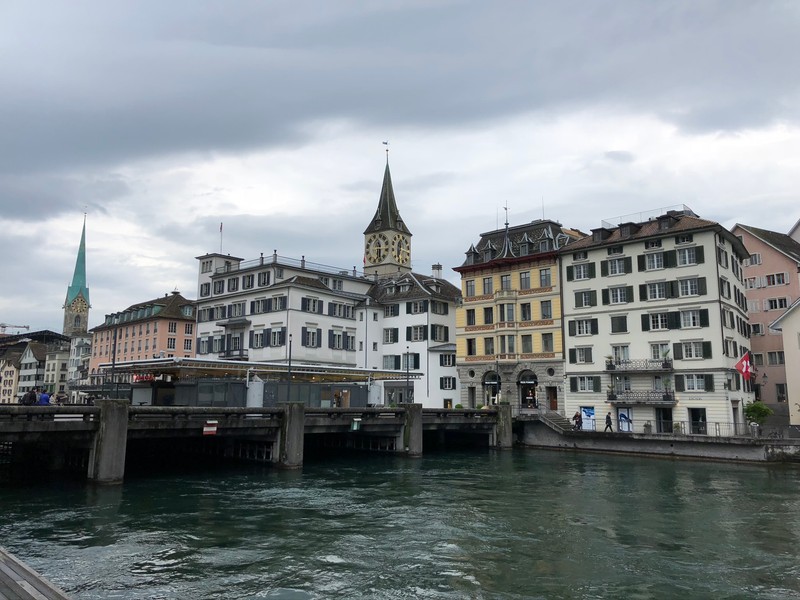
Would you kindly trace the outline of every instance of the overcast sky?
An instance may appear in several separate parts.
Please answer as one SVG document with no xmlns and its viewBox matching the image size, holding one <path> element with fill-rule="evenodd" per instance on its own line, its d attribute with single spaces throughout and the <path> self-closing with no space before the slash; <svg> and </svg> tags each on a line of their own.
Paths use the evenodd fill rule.
<svg viewBox="0 0 800 600">
<path fill-rule="evenodd" d="M 470 244 L 504 222 L 504 205 L 513 226 L 544 216 L 586 232 L 615 217 L 681 204 L 730 228 L 738 222 L 786 233 L 800 217 L 800 2 L 787 1 L 444 1 L 70 1 L 6 0 L 0 4 L 0 223 L 3 253 L 0 262 L 0 322 L 61 331 L 64 299 L 72 275 L 85 211 L 87 218 L 87 277 L 91 298 L 90 326 L 101 324 L 104 315 L 175 290 L 196 298 L 197 255 L 220 250 L 249 260 L 272 253 L 345 268 L 362 267 L 363 232 L 376 208 L 386 158 L 382 141 L 390 141 L 390 165 L 399 209 L 412 234 L 413 269 L 426 274 L 439 261 L 452 282 Z"/>
</svg>

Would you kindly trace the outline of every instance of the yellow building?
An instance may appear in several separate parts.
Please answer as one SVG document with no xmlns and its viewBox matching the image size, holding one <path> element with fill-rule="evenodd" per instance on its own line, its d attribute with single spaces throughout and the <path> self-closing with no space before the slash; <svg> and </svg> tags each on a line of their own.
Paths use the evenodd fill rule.
<svg viewBox="0 0 800 600">
<path fill-rule="evenodd" d="M 469 247 L 464 264 L 453 269 L 460 273 L 463 302 L 456 315 L 457 365 L 461 387 L 461 404 L 469 408 L 506 401 L 517 407 L 540 407 L 556 410 L 563 406 L 563 385 L 564 369 L 558 251 L 570 242 L 584 236 L 581 232 L 563 228 L 559 223 L 548 220 L 537 220 L 524 225 L 483 233 L 478 243 Z"/>
</svg>

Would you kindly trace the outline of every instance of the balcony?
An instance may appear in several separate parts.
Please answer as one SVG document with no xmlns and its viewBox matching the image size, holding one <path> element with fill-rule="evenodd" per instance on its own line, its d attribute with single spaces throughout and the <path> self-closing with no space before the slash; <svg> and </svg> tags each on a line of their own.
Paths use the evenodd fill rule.
<svg viewBox="0 0 800 600">
<path fill-rule="evenodd" d="M 632 359 L 615 361 L 606 358 L 605 371 L 636 372 L 671 372 L 673 369 L 672 359 Z"/>
<path fill-rule="evenodd" d="M 676 402 L 673 390 L 622 390 L 620 391 L 609 391 L 607 394 L 607 402 L 613 405 L 635 405 L 658 406 L 674 406 Z"/>
<path fill-rule="evenodd" d="M 248 361 L 248 349 L 232 349 L 230 350 L 225 350 L 219 353 L 220 359 Z"/>
<path fill-rule="evenodd" d="M 500 289 L 495 294 L 495 299 L 515 299 L 517 296 L 517 291 L 510 289 Z"/>
</svg>

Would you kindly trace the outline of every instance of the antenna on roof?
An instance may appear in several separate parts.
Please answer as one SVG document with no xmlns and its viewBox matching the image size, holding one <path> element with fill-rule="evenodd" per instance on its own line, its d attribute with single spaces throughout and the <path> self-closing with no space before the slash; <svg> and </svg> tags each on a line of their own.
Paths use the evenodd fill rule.
<svg viewBox="0 0 800 600">
<path fill-rule="evenodd" d="M 386 160 L 388 166 L 389 145 L 389 141 L 387 140 L 385 141 L 383 141 L 382 144 L 386 146 Z"/>
<path fill-rule="evenodd" d="M 543 194 L 541 199 L 542 211 L 542 220 L 546 219 L 545 218 L 544 199 Z"/>
</svg>

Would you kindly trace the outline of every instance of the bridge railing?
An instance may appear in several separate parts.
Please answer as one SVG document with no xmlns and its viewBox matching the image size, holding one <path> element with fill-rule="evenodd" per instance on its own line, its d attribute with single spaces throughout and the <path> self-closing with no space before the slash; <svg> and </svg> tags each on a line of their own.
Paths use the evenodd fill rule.
<svg viewBox="0 0 800 600">
<path fill-rule="evenodd" d="M 612 427 L 614 433 L 638 433 L 659 436 L 688 436 L 721 437 L 730 438 L 735 437 L 748 438 L 757 437 L 757 433 L 751 427 L 744 423 L 728 422 L 653 420 L 646 419 L 640 420 L 633 419 L 625 421 L 614 420 Z M 583 431 L 605 431 L 605 420 L 601 419 L 584 419 L 583 426 Z"/>
</svg>

